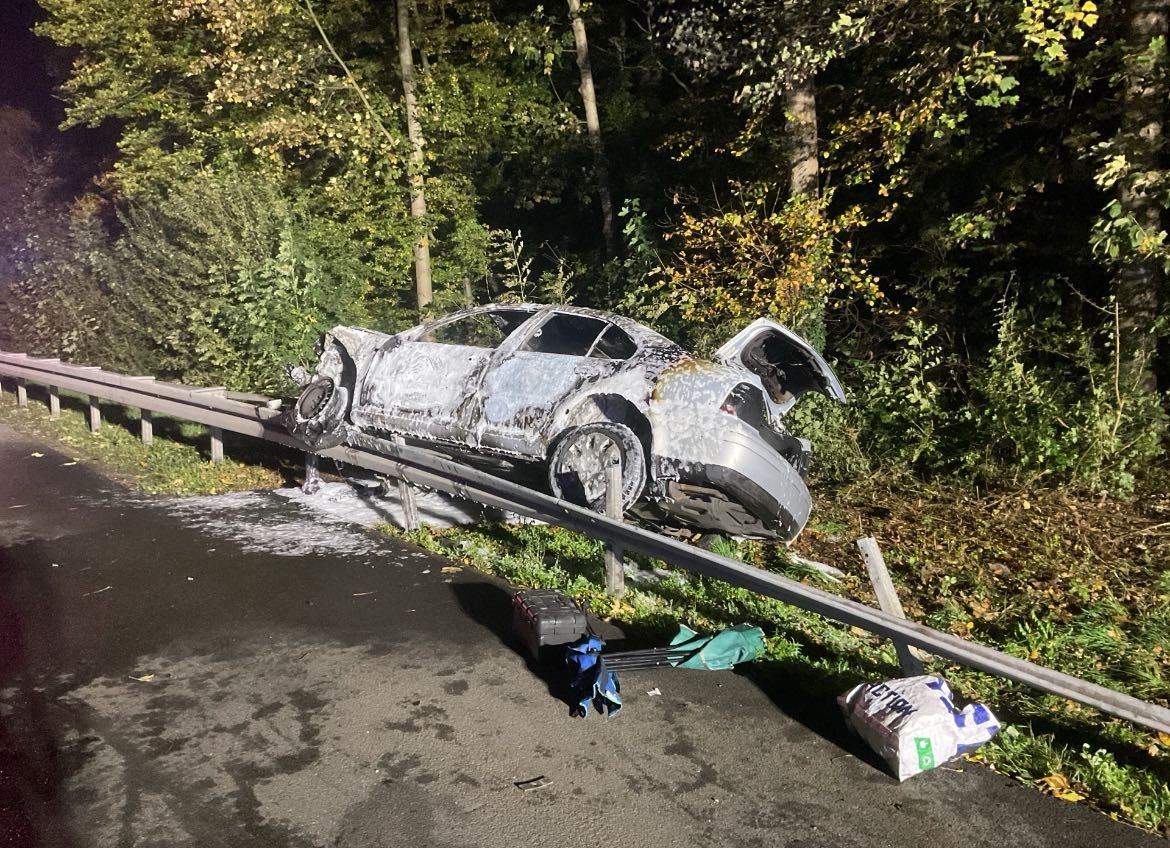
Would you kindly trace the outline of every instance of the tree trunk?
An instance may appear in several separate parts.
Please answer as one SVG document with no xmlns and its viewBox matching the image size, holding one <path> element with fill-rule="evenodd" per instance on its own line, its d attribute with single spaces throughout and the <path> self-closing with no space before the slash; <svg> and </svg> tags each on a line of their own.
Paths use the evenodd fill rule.
<svg viewBox="0 0 1170 848">
<path fill-rule="evenodd" d="M 410 196 L 410 213 L 412 218 L 421 223 L 426 217 L 426 206 L 424 172 L 424 139 L 418 117 L 418 111 L 414 83 L 414 69 L 410 33 L 409 8 L 406 0 L 397 0 L 398 41 L 408 137 L 411 145 Z M 414 258 L 417 308 L 421 311 L 432 303 L 432 283 L 431 262 L 428 234 L 424 231 L 415 244 L 413 250 Z"/>
<path fill-rule="evenodd" d="M 612 257 L 617 253 L 616 246 L 613 205 L 610 187 L 607 160 L 602 138 L 584 21 L 581 16 L 581 0 L 567 0 L 575 43 L 580 79 L 580 92 L 583 102 L 587 128 L 594 160 L 595 185 L 601 207 L 603 236 L 607 254 Z"/>
<path fill-rule="evenodd" d="M 1164 144 L 1163 122 L 1167 91 L 1163 78 L 1166 60 L 1165 39 L 1170 19 L 1170 0 L 1134 0 L 1127 8 L 1127 35 L 1125 49 L 1125 87 L 1119 146 L 1132 164 L 1131 176 L 1119 183 L 1118 198 L 1123 214 L 1137 222 L 1147 234 L 1156 234 L 1162 230 L 1162 206 L 1141 187 L 1145 176 L 1156 171 Z M 1119 349 L 1124 387 L 1141 391 L 1156 390 L 1153 360 L 1156 347 L 1155 325 L 1159 310 L 1161 274 L 1157 263 L 1134 256 L 1118 270 L 1114 283 L 1119 312 Z"/>
<path fill-rule="evenodd" d="M 788 123 L 790 152 L 789 157 L 790 179 L 790 195 L 816 198 L 819 194 L 819 172 L 816 101 L 814 79 L 810 77 L 790 84 L 785 92 L 786 119 Z"/>
</svg>

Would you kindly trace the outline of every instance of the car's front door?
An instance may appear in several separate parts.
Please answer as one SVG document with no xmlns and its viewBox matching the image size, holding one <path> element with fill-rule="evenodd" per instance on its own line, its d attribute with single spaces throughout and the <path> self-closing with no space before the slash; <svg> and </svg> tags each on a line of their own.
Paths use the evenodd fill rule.
<svg viewBox="0 0 1170 848">
<path fill-rule="evenodd" d="M 476 445 L 473 419 L 476 413 L 476 397 L 482 375 L 496 348 L 532 314 L 531 310 L 509 308 L 470 313 L 424 328 L 412 337 L 396 337 L 375 354 L 364 376 L 354 412 L 355 423 L 421 438 Z"/>
<path fill-rule="evenodd" d="M 480 443 L 486 447 L 537 457 L 545 457 L 550 437 L 559 430 L 551 417 L 570 394 L 586 390 L 588 384 L 614 374 L 637 348 L 626 333 L 616 326 L 598 318 L 571 313 L 552 312 L 536 329 L 532 330 L 513 353 L 502 351 L 489 365 L 481 383 Z"/>
</svg>

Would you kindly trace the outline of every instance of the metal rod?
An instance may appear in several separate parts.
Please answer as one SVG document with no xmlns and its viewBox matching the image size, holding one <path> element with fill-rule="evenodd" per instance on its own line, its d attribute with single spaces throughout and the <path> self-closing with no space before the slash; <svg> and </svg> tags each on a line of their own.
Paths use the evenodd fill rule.
<svg viewBox="0 0 1170 848">
<path fill-rule="evenodd" d="M 409 532 L 416 532 L 421 526 L 414 489 L 405 478 L 398 476 L 397 485 L 400 503 L 402 507 L 404 529 Z M 396 436 L 392 439 L 397 446 L 405 446 L 405 439 L 401 436 Z"/>
<path fill-rule="evenodd" d="M 611 463 L 605 465 L 605 514 L 611 520 L 621 522 L 623 515 L 623 471 L 620 450 L 615 450 L 615 455 Z M 607 593 L 615 597 L 620 597 L 626 592 L 622 546 L 608 539 L 604 546 L 604 555 Z"/>
<path fill-rule="evenodd" d="M 210 444 L 210 460 L 212 464 L 221 464 L 224 460 L 223 432 L 222 428 L 213 426 L 209 428 Z"/>
</svg>

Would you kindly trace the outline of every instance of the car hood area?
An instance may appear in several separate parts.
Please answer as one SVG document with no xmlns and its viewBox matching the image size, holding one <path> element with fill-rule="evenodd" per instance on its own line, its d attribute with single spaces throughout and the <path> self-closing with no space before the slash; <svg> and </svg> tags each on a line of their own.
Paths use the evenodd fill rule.
<svg viewBox="0 0 1170 848">
<path fill-rule="evenodd" d="M 846 402 L 845 391 L 833 369 L 808 342 L 796 333 L 768 318 L 760 318 L 753 322 L 722 346 L 713 357 L 714 361 L 733 367 L 745 368 L 759 377 L 771 400 L 785 411 L 791 408 L 801 396 L 810 390 L 819 392 L 840 403 Z"/>
</svg>

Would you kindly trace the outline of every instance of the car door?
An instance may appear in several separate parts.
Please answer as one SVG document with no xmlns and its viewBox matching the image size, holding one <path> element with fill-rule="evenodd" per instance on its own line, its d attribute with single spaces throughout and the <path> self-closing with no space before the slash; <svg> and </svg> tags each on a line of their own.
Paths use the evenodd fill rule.
<svg viewBox="0 0 1170 848">
<path fill-rule="evenodd" d="M 461 314 L 391 339 L 373 356 L 363 379 L 354 416 L 357 424 L 421 438 L 475 445 L 472 417 L 476 412 L 476 397 L 482 375 L 495 350 L 533 313 L 532 309 L 506 308 Z"/>
<path fill-rule="evenodd" d="M 571 394 L 587 390 L 589 385 L 615 373 L 636 350 L 636 346 L 626 333 L 614 325 L 596 317 L 553 311 L 542 322 L 522 337 L 514 352 L 501 351 L 489 365 L 482 380 L 479 424 L 480 442 L 485 447 L 536 457 L 545 457 L 549 438 L 557 431 L 552 415 Z"/>
</svg>

